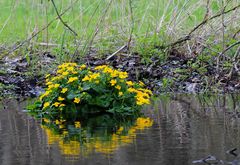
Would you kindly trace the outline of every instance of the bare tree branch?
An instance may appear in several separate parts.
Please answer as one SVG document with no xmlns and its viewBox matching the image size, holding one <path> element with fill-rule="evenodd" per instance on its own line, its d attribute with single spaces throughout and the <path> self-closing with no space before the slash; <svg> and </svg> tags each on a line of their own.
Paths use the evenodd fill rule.
<svg viewBox="0 0 240 165">
<path fill-rule="evenodd" d="M 66 28 L 68 28 L 76 37 L 78 34 L 65 22 L 64 22 L 60 14 L 59 13 L 55 3 L 54 0 L 51 0 L 51 1 L 53 5 L 57 15 L 59 19 Z"/>
<path fill-rule="evenodd" d="M 220 13 L 219 13 L 209 18 L 205 19 L 199 24 L 192 29 L 186 36 L 181 38 L 176 41 L 165 46 L 164 47 L 166 48 L 174 46 L 189 40 L 191 40 L 192 36 L 193 33 L 198 29 L 204 25 L 208 22 L 216 18 L 222 16 L 220 15 L 226 14 L 235 10 L 239 8 L 240 6 L 240 4 L 228 10 L 223 12 L 222 10 Z"/>
</svg>

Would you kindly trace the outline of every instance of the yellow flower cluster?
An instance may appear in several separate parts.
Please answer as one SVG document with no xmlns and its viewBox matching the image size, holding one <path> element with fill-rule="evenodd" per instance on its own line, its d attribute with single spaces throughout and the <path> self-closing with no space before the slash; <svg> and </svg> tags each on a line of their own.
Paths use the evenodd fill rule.
<svg viewBox="0 0 240 165">
<path fill-rule="evenodd" d="M 128 92 L 132 93 L 136 93 L 136 97 L 135 95 L 137 105 L 150 104 L 150 95 L 152 95 L 152 92 L 150 90 L 141 88 L 140 89 L 136 89 L 131 87 L 129 89 L 128 87 Z"/>
<path fill-rule="evenodd" d="M 96 80 L 100 77 L 100 73 L 95 73 L 89 72 L 89 75 L 87 75 L 82 79 L 83 83 L 85 81 L 94 82 L 92 81 L 98 82 L 98 80 Z"/>
<path fill-rule="evenodd" d="M 113 78 L 119 77 L 121 79 L 126 79 L 128 77 L 128 73 L 126 72 L 124 72 L 113 69 L 106 65 L 103 65 L 95 67 L 95 70 L 98 70 L 104 72 L 102 73 L 106 73 L 111 74 L 109 75 Z"/>
<path fill-rule="evenodd" d="M 124 104 L 129 99 L 134 98 L 136 102 L 127 103 L 126 106 L 132 107 L 132 106 L 137 108 L 136 104 L 140 106 L 146 104 L 150 104 L 150 97 L 153 93 L 149 90 L 144 88 L 144 84 L 141 82 L 136 83 L 131 81 L 127 81 L 128 74 L 129 73 L 114 69 L 109 66 L 105 65 L 98 66 L 91 70 L 85 65 L 80 66 L 75 63 L 65 63 L 59 66 L 58 65 L 57 75 L 51 78 L 50 74 L 46 76 L 47 80 L 46 81 L 47 89 L 45 93 L 40 96 L 40 100 L 43 101 L 43 109 L 47 109 L 49 107 L 54 108 L 68 106 L 64 105 L 69 101 L 67 97 L 69 93 L 73 92 L 73 99 L 70 101 L 73 103 L 78 104 L 86 101 L 83 99 L 89 99 L 91 98 L 86 96 L 82 90 L 85 89 L 93 88 L 91 84 L 90 85 L 87 83 L 95 83 L 94 85 L 101 83 L 99 86 L 94 86 L 94 91 L 96 88 L 96 91 L 107 91 L 106 94 L 112 94 L 113 97 L 119 100 Z M 60 110 L 64 110 L 62 107 Z M 101 88 L 100 90 L 97 88 Z"/>
<path fill-rule="evenodd" d="M 78 77 L 71 77 L 69 78 L 67 83 L 70 83 L 78 80 Z"/>
<path fill-rule="evenodd" d="M 68 134 L 68 131 L 66 131 L 61 135 L 54 134 L 52 130 L 45 126 L 42 126 L 43 130 L 44 129 L 47 136 L 47 140 L 49 145 L 58 144 L 62 154 L 65 156 L 80 156 L 80 154 L 84 154 L 94 152 L 94 151 L 105 154 L 111 154 L 116 151 L 116 150 L 122 146 L 133 143 L 136 138 L 136 133 L 138 130 L 142 130 L 148 128 L 152 126 L 153 122 L 154 121 L 149 118 L 138 118 L 135 124 L 135 125 L 128 129 L 126 135 L 121 135 L 125 128 L 121 127 L 116 131 L 116 133 L 111 134 L 109 140 L 106 140 L 106 138 L 102 138 L 98 136 L 96 137 L 90 137 L 90 139 L 88 139 L 81 145 L 79 141 L 73 141 L 65 142 L 63 141 L 64 137 Z M 75 122 L 75 128 L 80 128 L 81 126 L 80 122 Z M 57 122 L 61 125 L 63 123 L 59 122 Z"/>
</svg>

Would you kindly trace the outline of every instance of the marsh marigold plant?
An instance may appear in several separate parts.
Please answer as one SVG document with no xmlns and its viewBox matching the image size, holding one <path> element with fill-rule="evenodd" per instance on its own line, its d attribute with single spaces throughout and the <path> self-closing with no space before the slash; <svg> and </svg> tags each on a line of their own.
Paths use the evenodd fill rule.
<svg viewBox="0 0 240 165">
<path fill-rule="evenodd" d="M 139 116 L 140 112 L 141 106 L 146 104 L 150 104 L 150 97 L 153 93 L 151 91 L 145 88 L 143 82 L 136 82 L 128 81 L 128 74 L 129 73 L 114 69 L 112 67 L 105 65 L 98 66 L 94 68 L 90 68 L 85 65 L 78 65 L 75 63 L 65 63 L 57 67 L 59 68 L 54 75 L 46 75 L 46 91 L 39 98 L 34 107 L 30 108 L 31 112 L 35 112 L 39 115 L 53 119 L 73 119 L 100 113 L 109 113 L 117 117 L 126 117 Z"/>
</svg>

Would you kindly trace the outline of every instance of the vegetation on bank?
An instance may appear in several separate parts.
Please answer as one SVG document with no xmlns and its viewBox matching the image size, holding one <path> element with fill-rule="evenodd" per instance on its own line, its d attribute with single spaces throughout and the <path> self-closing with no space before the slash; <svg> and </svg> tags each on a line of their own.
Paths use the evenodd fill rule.
<svg viewBox="0 0 240 165">
<path fill-rule="evenodd" d="M 135 70 L 131 71 L 130 76 L 133 80 L 142 80 L 149 86 L 158 91 L 177 91 L 180 86 L 183 91 L 203 91 L 214 86 L 214 89 L 226 88 L 233 91 L 240 88 L 239 77 L 240 31 L 239 26 L 240 22 L 239 9 L 240 5 L 239 0 L 170 0 L 154 0 L 150 1 L 142 0 L 137 1 L 133 0 L 110 0 L 106 1 L 100 0 L 82 0 L 40 1 L 34 0 L 12 1 L 2 0 L 0 4 L 0 63 L 9 64 L 9 58 L 20 58 L 21 62 L 25 61 L 27 70 L 22 73 L 10 72 L 15 77 L 20 76 L 29 80 L 36 75 L 41 77 L 61 63 L 68 61 L 75 61 L 79 63 L 89 63 L 93 66 L 103 61 L 123 70 L 131 70 L 132 66 Z M 13 83 L 0 76 L 1 87 Z M 23 72 L 20 67 L 13 70 Z M 0 70 L 6 70 L 1 65 Z M 3 76 L 9 75 L 8 71 Z"/>
<path fill-rule="evenodd" d="M 59 120 L 64 120 L 68 121 L 73 119 L 77 120 L 81 120 L 90 116 L 95 115 L 110 114 L 117 119 L 124 120 L 133 119 L 141 115 L 141 105 L 150 104 L 150 97 L 153 93 L 149 90 L 144 88 L 144 84 L 141 82 L 137 83 L 131 81 L 127 81 L 128 73 L 113 69 L 111 67 L 104 65 L 98 66 L 93 69 L 88 68 L 86 65 L 78 65 L 75 63 L 65 63 L 57 67 L 58 69 L 55 75 L 47 75 L 46 83 L 47 87 L 46 90 L 33 105 L 29 107 L 30 112 L 39 118 L 45 118 L 52 121 Z"/>
</svg>

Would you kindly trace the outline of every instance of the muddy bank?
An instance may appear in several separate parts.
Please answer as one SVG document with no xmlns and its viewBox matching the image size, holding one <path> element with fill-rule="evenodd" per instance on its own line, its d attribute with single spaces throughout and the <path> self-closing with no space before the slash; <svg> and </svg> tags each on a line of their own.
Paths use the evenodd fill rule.
<svg viewBox="0 0 240 165">
<path fill-rule="evenodd" d="M 75 61 L 79 63 L 85 63 L 90 66 L 95 66 L 105 64 L 110 65 L 114 67 L 128 72 L 130 80 L 137 81 L 141 80 L 156 94 L 163 92 L 182 92 L 194 93 L 210 91 L 219 92 L 235 92 L 240 90 L 240 78 L 239 73 L 233 72 L 229 77 L 229 72 L 225 70 L 221 70 L 217 72 L 215 66 L 208 61 L 204 61 L 196 67 L 199 61 L 197 58 L 187 58 L 179 57 L 173 54 L 163 61 L 162 59 L 153 56 L 148 63 L 144 62 L 138 54 L 129 55 L 126 53 L 121 53 L 111 57 L 107 60 L 103 60 L 104 58 L 99 59 L 94 55 L 89 55 L 83 59 Z M 47 73 L 53 73 L 58 64 L 57 59 L 49 53 L 40 53 L 37 60 L 31 57 L 11 58 L 3 58 L 0 62 L 0 96 L 10 95 L 25 96 L 37 96 L 43 91 L 44 85 L 44 75 Z"/>
</svg>

